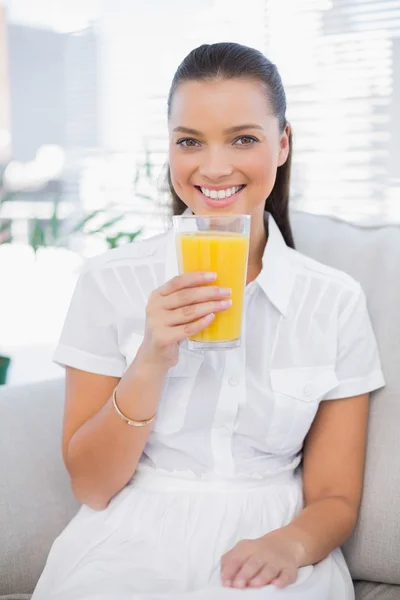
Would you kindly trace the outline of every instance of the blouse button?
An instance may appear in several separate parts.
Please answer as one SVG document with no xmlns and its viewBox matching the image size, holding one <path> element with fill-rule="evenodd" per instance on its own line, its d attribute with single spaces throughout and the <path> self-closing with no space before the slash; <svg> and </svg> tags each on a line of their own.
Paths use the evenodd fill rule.
<svg viewBox="0 0 400 600">
<path fill-rule="evenodd" d="M 230 386 L 237 386 L 239 382 L 240 381 L 236 378 L 233 377 L 229 378 L 228 382 Z"/>
</svg>

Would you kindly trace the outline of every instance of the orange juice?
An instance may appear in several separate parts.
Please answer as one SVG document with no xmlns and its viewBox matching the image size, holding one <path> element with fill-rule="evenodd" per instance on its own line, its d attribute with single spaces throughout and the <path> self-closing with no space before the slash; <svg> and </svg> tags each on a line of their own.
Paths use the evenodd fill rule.
<svg viewBox="0 0 400 600">
<path fill-rule="evenodd" d="M 180 273 L 199 271 L 208 271 L 217 273 L 217 280 L 211 284 L 232 289 L 232 306 L 221 313 L 217 313 L 213 322 L 204 330 L 190 339 L 199 342 L 222 342 L 236 340 L 240 338 L 243 308 L 244 292 L 246 279 L 249 239 L 248 235 L 238 233 L 209 231 L 205 232 L 186 233 L 177 235 L 178 256 L 180 265 Z"/>
</svg>

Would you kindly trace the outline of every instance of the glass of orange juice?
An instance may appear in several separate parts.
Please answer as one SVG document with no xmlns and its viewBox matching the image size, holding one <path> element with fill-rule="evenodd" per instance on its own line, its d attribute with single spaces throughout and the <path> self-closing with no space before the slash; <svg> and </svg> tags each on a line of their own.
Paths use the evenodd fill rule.
<svg viewBox="0 0 400 600">
<path fill-rule="evenodd" d="M 217 280 L 209 284 L 230 288 L 232 292 L 231 296 L 232 306 L 221 313 L 217 313 L 212 323 L 205 329 L 194 337 L 188 339 L 188 349 L 213 350 L 224 350 L 240 346 L 244 296 L 246 282 L 250 228 L 250 215 L 207 216 L 183 215 L 173 217 L 176 240 L 179 269 L 180 273 L 203 271 L 216 272 Z"/>
</svg>

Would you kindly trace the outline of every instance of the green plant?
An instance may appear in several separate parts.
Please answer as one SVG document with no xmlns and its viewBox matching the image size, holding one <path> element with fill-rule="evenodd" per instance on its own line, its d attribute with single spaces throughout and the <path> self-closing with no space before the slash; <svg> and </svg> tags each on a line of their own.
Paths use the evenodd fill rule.
<svg viewBox="0 0 400 600">
<path fill-rule="evenodd" d="M 107 236 L 108 231 L 123 219 L 125 215 L 118 215 L 110 219 L 107 216 L 112 208 L 112 204 L 103 209 L 98 209 L 85 216 L 77 223 L 69 229 L 65 229 L 63 220 L 60 219 L 58 213 L 59 203 L 59 199 L 53 200 L 53 212 L 50 220 L 48 224 L 44 224 L 40 219 L 34 218 L 33 227 L 29 238 L 29 242 L 36 255 L 38 249 L 42 247 L 61 247 L 73 234 L 83 233 L 88 236 L 99 235 L 104 235 L 109 248 L 114 248 L 120 245 L 121 242 L 131 242 L 141 233 L 141 229 L 133 232 L 121 231 Z M 90 227 L 92 221 L 102 216 L 106 216 L 106 220 L 100 225 L 93 228 Z"/>
<path fill-rule="evenodd" d="M 7 242 L 11 240 L 11 224 L 9 220 L 1 220 L 1 208 L 8 202 L 12 201 L 16 194 L 15 192 L 11 192 L 6 190 L 4 184 L 4 179 L 2 175 L 0 178 L 0 244 Z"/>
<path fill-rule="evenodd" d="M 33 226 L 29 238 L 29 243 L 36 254 L 39 248 L 44 247 L 61 247 L 71 236 L 82 232 L 86 235 L 93 235 L 106 234 L 110 229 L 124 218 L 124 215 L 119 215 L 110 219 L 106 219 L 104 223 L 93 228 L 89 227 L 90 223 L 96 218 L 109 213 L 110 207 L 103 209 L 98 209 L 85 216 L 77 223 L 70 228 L 65 228 L 63 220 L 59 218 L 59 198 L 53 199 L 53 209 L 52 216 L 47 224 L 37 218 L 33 219 Z M 114 235 L 109 235 L 105 237 L 110 249 L 119 245 L 120 240 L 126 240 L 131 241 L 140 234 L 140 230 L 133 232 L 120 232 Z"/>
<path fill-rule="evenodd" d="M 109 248 L 114 248 L 122 244 L 131 242 L 140 234 L 142 230 L 130 231 L 123 230 L 115 232 L 115 225 L 124 219 L 125 215 L 121 214 L 110 218 L 110 214 L 115 213 L 118 207 L 110 202 L 105 208 L 95 210 L 85 215 L 76 223 L 69 228 L 65 227 L 65 221 L 59 217 L 60 197 L 55 197 L 52 201 L 52 215 L 48 221 L 34 217 L 29 235 L 29 243 L 36 255 L 39 248 L 50 247 L 59 247 L 66 244 L 71 236 L 80 233 L 90 236 L 101 235 L 105 240 Z M 154 200 L 150 195 L 142 193 L 137 189 L 143 181 L 154 185 L 153 174 L 154 170 L 150 152 L 145 146 L 144 153 L 144 161 L 137 166 L 133 180 L 134 196 L 150 201 Z M 10 223 L 0 219 L 0 244 L 9 241 L 11 237 Z M 3 203 L 12 201 L 16 194 L 5 192 L 2 180 L 0 180 L 0 208 Z"/>
</svg>

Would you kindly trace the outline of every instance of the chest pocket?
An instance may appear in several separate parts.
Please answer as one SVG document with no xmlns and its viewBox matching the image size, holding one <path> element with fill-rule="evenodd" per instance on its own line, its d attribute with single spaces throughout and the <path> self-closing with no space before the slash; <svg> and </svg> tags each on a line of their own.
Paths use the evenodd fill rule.
<svg viewBox="0 0 400 600">
<path fill-rule="evenodd" d="M 298 452 L 300 449 L 315 417 L 320 402 L 327 393 L 339 385 L 333 365 L 320 367 L 302 368 L 271 369 L 270 373 L 274 405 L 272 419 L 267 434 L 267 445 L 274 451 L 289 451 Z"/>
<path fill-rule="evenodd" d="M 181 347 L 179 351 L 179 360 L 177 365 L 169 370 L 165 379 L 162 395 L 156 418 L 154 422 L 153 430 L 158 433 L 166 435 L 175 433 L 181 430 L 184 424 L 188 405 L 192 391 L 196 383 L 196 378 L 204 358 L 202 353 L 198 353 Z"/>
</svg>

